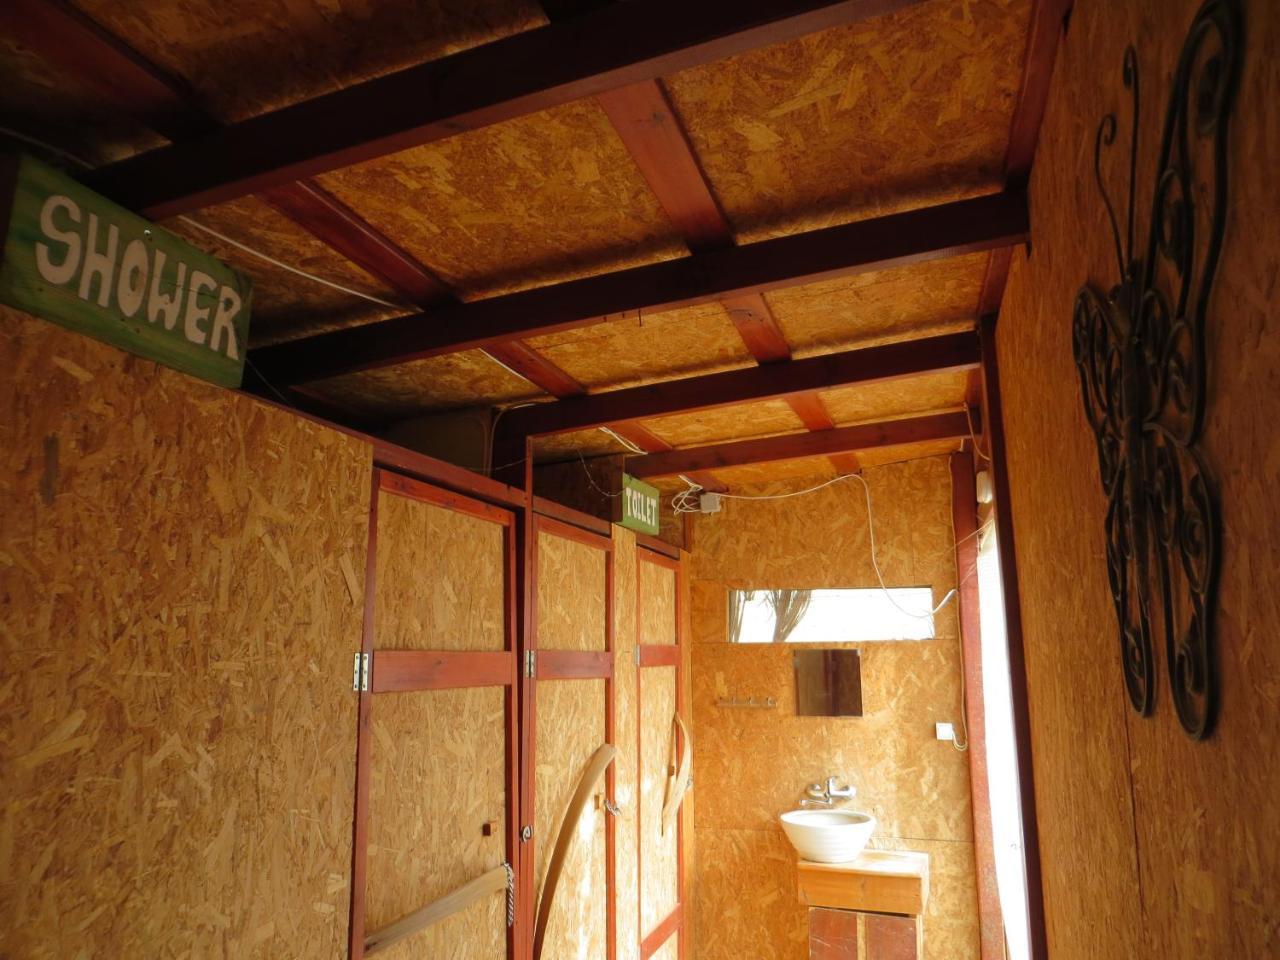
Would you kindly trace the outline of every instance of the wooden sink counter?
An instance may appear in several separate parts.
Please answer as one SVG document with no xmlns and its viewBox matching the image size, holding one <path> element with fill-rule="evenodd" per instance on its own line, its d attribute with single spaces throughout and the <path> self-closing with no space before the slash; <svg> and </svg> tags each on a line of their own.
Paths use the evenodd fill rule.
<svg viewBox="0 0 1280 960">
<path fill-rule="evenodd" d="M 929 858 L 927 854 L 913 851 L 865 850 L 857 859 L 846 863 L 832 864 L 799 860 L 797 868 L 800 901 L 809 906 L 866 912 L 922 916 L 928 896 L 928 880 Z"/>
</svg>

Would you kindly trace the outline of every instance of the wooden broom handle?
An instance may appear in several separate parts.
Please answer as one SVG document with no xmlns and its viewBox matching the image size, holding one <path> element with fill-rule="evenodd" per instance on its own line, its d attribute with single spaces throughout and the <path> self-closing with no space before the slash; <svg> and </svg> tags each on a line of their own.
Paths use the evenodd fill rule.
<svg viewBox="0 0 1280 960">
<path fill-rule="evenodd" d="M 568 851 L 576 834 L 578 823 L 600 779 L 616 756 L 617 750 L 613 745 L 605 743 L 597 749 L 583 771 L 560 826 L 544 882 L 536 920 L 533 950 L 533 960 L 540 960 L 549 915 Z"/>
<path fill-rule="evenodd" d="M 667 788 L 667 796 L 662 813 L 661 828 L 663 836 L 670 827 L 681 806 L 688 787 L 692 752 L 692 741 L 688 730 L 679 714 L 675 713 L 673 717 L 673 733 L 677 727 L 684 742 L 684 749 L 681 757 L 679 769 L 674 780 L 668 779 Z"/>
</svg>

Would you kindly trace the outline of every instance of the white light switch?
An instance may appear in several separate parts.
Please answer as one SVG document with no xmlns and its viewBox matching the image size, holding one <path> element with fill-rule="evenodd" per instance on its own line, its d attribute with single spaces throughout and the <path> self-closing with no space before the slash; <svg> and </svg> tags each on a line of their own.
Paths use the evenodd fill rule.
<svg viewBox="0 0 1280 960">
<path fill-rule="evenodd" d="M 954 742 L 955 738 L 954 724 L 946 722 L 939 722 L 935 724 L 936 732 L 936 740 L 943 741 Z"/>
</svg>

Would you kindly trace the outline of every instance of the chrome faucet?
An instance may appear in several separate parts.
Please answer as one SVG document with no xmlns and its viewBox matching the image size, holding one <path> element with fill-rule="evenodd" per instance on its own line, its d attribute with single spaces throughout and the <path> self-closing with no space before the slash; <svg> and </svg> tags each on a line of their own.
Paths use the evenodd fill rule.
<svg viewBox="0 0 1280 960">
<path fill-rule="evenodd" d="M 805 792 L 805 797 L 800 800 L 800 807 L 821 807 L 830 808 L 835 806 L 836 801 L 852 799 L 856 793 L 856 789 L 850 785 L 838 786 L 838 778 L 834 776 L 829 776 L 825 784 L 819 783 L 810 784 Z"/>
</svg>

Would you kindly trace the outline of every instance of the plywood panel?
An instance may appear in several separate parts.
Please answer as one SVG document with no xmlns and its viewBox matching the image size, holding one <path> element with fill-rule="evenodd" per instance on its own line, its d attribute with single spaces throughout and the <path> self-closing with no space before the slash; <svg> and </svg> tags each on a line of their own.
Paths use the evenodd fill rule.
<svg viewBox="0 0 1280 960">
<path fill-rule="evenodd" d="M 580 776 L 592 754 L 605 740 L 605 680 L 549 680 L 537 682 L 537 705 L 535 779 L 535 836 L 539 837 L 535 870 L 536 889 L 542 891 L 548 862 L 568 804 Z M 572 960 L 605 956 L 607 891 L 606 878 L 605 810 L 592 802 L 585 809 L 567 858 L 546 932 L 543 956 L 547 960 Z"/>
<path fill-rule="evenodd" d="M 966 371 L 928 374 L 890 382 L 856 385 L 822 391 L 821 395 L 833 420 L 838 426 L 900 418 L 912 415 L 963 409 L 965 404 L 968 375 Z"/>
<path fill-rule="evenodd" d="M 682 309 L 619 319 L 529 340 L 529 344 L 590 389 L 624 387 L 754 365 L 754 361 L 723 306 L 716 302 Z"/>
<path fill-rule="evenodd" d="M 864 273 L 814 284 L 779 289 L 764 295 L 794 354 L 801 357 L 915 337 L 931 336 L 972 329 L 989 254 L 982 253 L 927 262 L 897 269 Z"/>
<path fill-rule="evenodd" d="M 75 4 L 120 38 L 126 38 L 141 54 L 194 85 L 200 101 L 225 121 L 239 120 L 418 62 L 436 58 L 545 23 L 539 7 L 528 0 L 400 0 L 335 4 L 312 0 L 267 5 L 254 0 L 152 0 L 144 4 L 124 4 L 109 0 L 78 0 Z"/>
<path fill-rule="evenodd" d="M 600 429 L 586 430 L 535 438 L 534 443 L 534 457 L 537 462 L 553 462 L 613 454 L 629 452 L 627 447 Z"/>
<path fill-rule="evenodd" d="M 676 572 L 658 563 L 642 561 L 639 565 L 639 643 L 646 645 L 672 645 L 678 643 L 676 612 Z"/>
<path fill-rule="evenodd" d="M 323 176 L 320 182 L 425 263 L 465 297 L 487 296 L 685 254 L 684 248 L 602 110 L 592 101 L 582 101 L 471 132 Z"/>
<path fill-rule="evenodd" d="M 664 796 L 670 766 L 674 760 L 672 753 L 672 729 L 676 706 L 676 668 L 672 666 L 641 667 L 640 690 L 640 866 L 640 930 L 646 936 L 672 912 L 678 901 L 678 833 L 674 825 L 664 831 L 662 816 Z M 642 624 L 649 607 L 641 593 Z"/>
<path fill-rule="evenodd" d="M 615 799 L 621 811 L 615 826 L 616 892 L 616 920 L 617 960 L 637 960 L 641 935 L 639 929 L 638 825 L 637 787 L 638 755 L 635 648 L 637 640 L 637 552 L 634 532 L 616 525 L 612 529 L 614 544 L 614 678 L 615 716 L 614 741 L 619 753 L 615 762 Z"/>
<path fill-rule="evenodd" d="M 1032 186 L 1034 253 L 1015 257 L 998 332 L 1027 666 L 1049 948 L 1055 958 L 1101 960 L 1139 956 L 1268 956 L 1278 950 L 1280 806 L 1280 766 L 1273 761 L 1280 708 L 1280 646 L 1271 641 L 1280 606 L 1270 572 L 1280 564 L 1280 519 L 1273 487 L 1280 459 L 1277 321 L 1273 288 L 1280 265 L 1280 201 L 1266 164 L 1257 163 L 1280 143 L 1274 100 L 1280 91 L 1280 63 L 1268 53 L 1280 44 L 1280 21 L 1274 3 L 1245 0 L 1244 67 L 1229 139 L 1230 203 L 1223 256 L 1210 306 L 1207 347 L 1210 389 L 1203 451 L 1219 483 L 1224 537 L 1217 623 L 1223 713 L 1211 740 L 1194 745 L 1181 734 L 1167 691 L 1167 665 L 1158 651 L 1156 714 L 1146 721 L 1130 711 L 1123 688 L 1104 554 L 1105 503 L 1093 439 L 1082 413 L 1070 336 L 1072 300 L 1085 279 L 1105 289 L 1117 279 L 1102 201 L 1092 179 L 1091 137 L 1103 111 L 1119 108 L 1122 126 L 1129 121 L 1120 68 L 1125 44 L 1137 42 L 1143 92 L 1138 210 L 1147 210 L 1169 75 L 1199 2 L 1138 0 L 1116 5 L 1092 0 L 1075 4 L 1069 39 L 1059 54 Z M 1119 143 L 1107 166 L 1108 184 L 1123 204 L 1124 156 Z"/>
<path fill-rule="evenodd" d="M 361 633 L 371 451 L 366 444 L 9 310 L 0 314 L 0 408 L 0 591 L 6 599 L 0 639 L 0 809 L 0 953 L 15 957 L 207 956 L 340 958 L 346 956 L 356 700 L 346 683 Z"/>
<path fill-rule="evenodd" d="M 506 787 L 504 775 L 505 689 L 491 687 L 380 695 L 373 703 L 368 861 L 366 895 L 366 924 L 370 934 L 504 863 Z M 507 956 L 506 895 L 500 891 L 391 948 L 386 955 L 397 960 L 427 956 L 446 956 L 463 960 L 501 960 Z M 383 506 L 397 498 L 384 496 L 379 504 L 381 522 Z M 387 585 L 378 578 L 379 604 Z M 494 825 L 489 837 L 482 832 L 486 822 Z"/>
<path fill-rule="evenodd" d="M 1030 0 L 973 0 L 962 4 L 936 0 L 895 13 L 749 53 L 668 77 L 667 86 L 703 166 L 740 242 L 997 189 L 1021 70 Z"/>
<path fill-rule="evenodd" d="M 376 645 L 378 649 L 454 650 L 502 650 L 505 646 L 506 528 L 497 523 L 402 496 L 383 493 L 378 502 Z"/>
<path fill-rule="evenodd" d="M 606 552 L 597 547 L 542 531 L 537 539 L 537 646 L 542 649 L 591 650 L 603 651 L 606 647 Z"/>
</svg>

